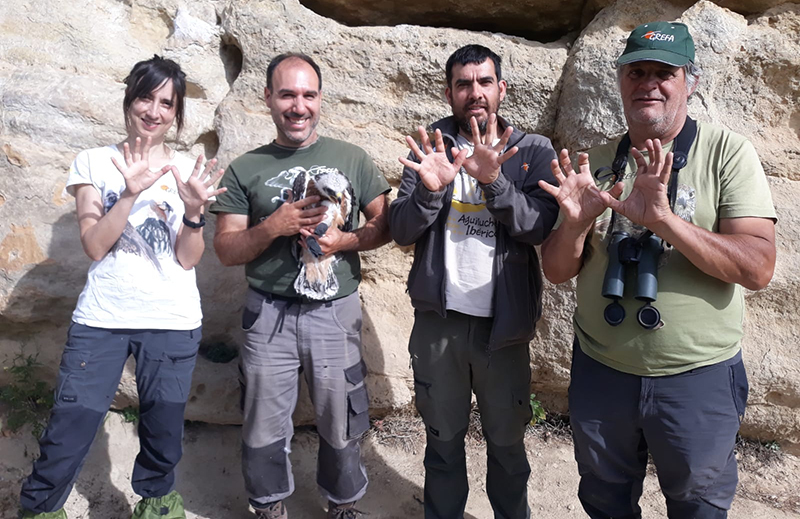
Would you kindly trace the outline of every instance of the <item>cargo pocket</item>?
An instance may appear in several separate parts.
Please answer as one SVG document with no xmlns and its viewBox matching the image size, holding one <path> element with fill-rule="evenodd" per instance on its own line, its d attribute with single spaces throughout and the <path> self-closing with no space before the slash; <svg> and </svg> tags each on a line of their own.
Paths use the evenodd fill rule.
<svg viewBox="0 0 800 519">
<path fill-rule="evenodd" d="M 743 362 L 740 361 L 729 367 L 731 390 L 740 425 L 744 417 L 749 390 L 749 386 L 745 368 Z"/>
<path fill-rule="evenodd" d="M 348 388 L 347 395 L 347 439 L 354 439 L 360 437 L 369 427 L 369 400 L 366 386 L 364 382 L 366 371 L 366 365 L 362 359 L 358 363 L 344 370 Z"/>
<path fill-rule="evenodd" d="M 368 412 L 369 402 L 366 385 L 362 386 L 353 390 L 348 392 L 348 438 L 352 439 L 360 437 L 369 427 L 369 416 Z"/>
<path fill-rule="evenodd" d="M 85 376 L 88 360 L 88 356 L 86 352 L 76 349 L 72 349 L 67 346 L 63 353 L 59 370 L 59 375 L 54 396 L 56 405 L 65 404 L 73 404 L 78 403 L 81 383 Z"/>
<path fill-rule="evenodd" d="M 192 376 L 197 357 L 200 337 L 199 329 L 194 331 L 178 332 L 172 332 L 176 337 L 180 336 L 184 341 L 168 352 L 164 352 L 163 356 L 155 362 L 160 362 L 160 380 L 159 393 L 165 401 L 186 404 L 191 388 Z"/>
</svg>

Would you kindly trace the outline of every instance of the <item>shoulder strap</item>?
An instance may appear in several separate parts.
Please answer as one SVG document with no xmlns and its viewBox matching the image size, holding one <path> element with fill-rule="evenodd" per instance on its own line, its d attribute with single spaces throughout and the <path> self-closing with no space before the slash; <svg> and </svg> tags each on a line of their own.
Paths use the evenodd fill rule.
<svg viewBox="0 0 800 519">
<path fill-rule="evenodd" d="M 631 140 L 628 132 L 626 132 L 618 145 L 616 152 L 616 156 L 611 167 L 615 178 L 615 182 L 618 182 L 624 172 L 627 164 L 628 154 L 631 144 Z"/>
<path fill-rule="evenodd" d="M 676 201 L 679 171 L 687 165 L 689 152 L 696 137 L 697 131 L 697 126 L 696 121 L 687 116 L 685 123 L 679 134 L 676 138 L 673 148 L 673 167 L 668 188 L 668 192 L 670 208 L 674 210 L 675 201 Z"/>
</svg>

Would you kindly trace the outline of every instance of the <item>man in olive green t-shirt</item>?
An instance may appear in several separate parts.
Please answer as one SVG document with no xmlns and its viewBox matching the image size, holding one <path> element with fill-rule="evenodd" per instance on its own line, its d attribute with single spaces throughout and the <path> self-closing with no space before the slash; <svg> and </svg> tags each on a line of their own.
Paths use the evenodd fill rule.
<svg viewBox="0 0 800 519">
<path fill-rule="evenodd" d="M 744 308 L 743 287 L 756 291 L 769 283 L 775 267 L 775 214 L 766 178 L 753 146 L 741 135 L 687 117 L 687 99 L 696 89 L 701 70 L 695 65 L 694 43 L 685 24 L 655 21 L 635 28 L 618 62 L 619 87 L 628 128 L 626 137 L 580 154 L 575 172 L 565 149 L 552 167 L 560 186 L 541 185 L 558 199 L 560 210 L 559 226 L 542 245 L 543 271 L 550 281 L 558 284 L 577 276 L 577 306 L 574 317 L 575 337 L 569 394 L 570 414 L 580 475 L 579 498 L 591 518 L 641 517 L 639 502 L 649 452 L 654 458 L 669 517 L 725 518 L 735 493 L 738 475 L 733 448 L 749 390 L 740 350 Z M 595 182 L 591 167 L 610 166 Z"/>
<path fill-rule="evenodd" d="M 293 432 L 292 415 L 297 403 L 300 373 L 304 374 L 314 406 L 319 440 L 318 485 L 328 504 L 329 519 L 354 519 L 361 514 L 353 505 L 366 493 L 367 477 L 358 442 L 369 425 L 367 389 L 364 380 L 366 369 L 360 353 L 361 309 L 357 289 L 361 276 L 358 251 L 373 249 L 389 242 L 386 196 L 390 186 L 367 154 L 355 145 L 317 135 L 322 89 L 321 69 L 305 54 L 289 53 L 275 57 L 268 66 L 265 98 L 277 130 L 277 139 L 232 161 L 220 184 L 227 189 L 209 209 L 218 215 L 214 247 L 224 265 L 244 265 L 249 287 L 241 324 L 246 336 L 240 355 L 243 413 L 242 463 L 246 489 L 258 519 L 284 519 L 289 516 L 283 500 L 295 491 L 288 453 Z M 309 263 L 302 270 L 299 258 L 304 255 L 302 247 L 320 257 L 320 264 L 333 260 L 323 289 L 310 290 L 297 280 L 307 279 Z M 314 178 L 319 195 L 302 197 L 301 179 Z M 318 225 L 336 208 L 343 213 L 345 224 Z M 364 213 L 366 224 L 350 233 L 348 229 L 358 225 L 358 211 Z M 324 194 L 330 201 L 329 208 L 318 204 Z M 339 173 L 348 178 L 343 184 Z"/>
</svg>

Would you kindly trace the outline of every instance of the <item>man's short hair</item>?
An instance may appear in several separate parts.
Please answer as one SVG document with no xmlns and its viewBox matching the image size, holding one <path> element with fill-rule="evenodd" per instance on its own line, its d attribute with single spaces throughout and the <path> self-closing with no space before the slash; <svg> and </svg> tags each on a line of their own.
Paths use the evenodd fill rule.
<svg viewBox="0 0 800 519">
<path fill-rule="evenodd" d="M 297 59 L 305 62 L 312 67 L 318 78 L 318 89 L 322 90 L 322 79 L 320 67 L 317 64 L 311 57 L 303 53 L 295 52 L 287 52 L 279 55 L 273 58 L 269 64 L 266 71 L 267 81 L 267 89 L 272 93 L 272 79 L 275 70 L 280 63 L 289 59 Z"/>
<path fill-rule="evenodd" d="M 482 64 L 487 58 L 493 61 L 497 81 L 502 80 L 501 69 L 501 58 L 491 50 L 483 46 L 475 44 L 471 44 L 460 48 L 453 53 L 448 59 L 446 66 L 446 80 L 448 88 L 451 84 L 452 78 L 452 70 L 455 64 L 463 66 L 470 64 Z"/>
</svg>

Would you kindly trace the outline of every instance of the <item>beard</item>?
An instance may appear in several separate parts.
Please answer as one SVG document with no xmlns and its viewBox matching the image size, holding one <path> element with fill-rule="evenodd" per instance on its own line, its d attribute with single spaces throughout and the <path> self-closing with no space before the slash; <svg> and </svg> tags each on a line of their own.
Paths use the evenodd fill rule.
<svg viewBox="0 0 800 519">
<path fill-rule="evenodd" d="M 468 135 L 472 135 L 472 128 L 470 122 L 470 120 L 463 117 L 458 117 L 457 122 L 460 129 Z M 488 119 L 484 119 L 486 120 L 478 121 L 478 127 L 480 135 L 485 135 L 487 127 Z"/>
<path fill-rule="evenodd" d="M 459 128 L 467 135 L 472 135 L 472 128 L 470 123 L 471 117 L 465 115 L 469 109 L 474 105 L 472 104 L 465 106 L 463 111 L 459 114 L 453 113 Z M 486 110 L 487 114 L 486 118 L 482 120 L 477 120 L 480 135 L 485 135 L 486 133 L 488 123 L 488 119 L 491 113 L 495 113 L 499 118 L 499 111 L 500 105 L 499 101 L 496 107 L 494 107 L 492 102 L 488 102 L 484 105 L 480 105 Z"/>
<path fill-rule="evenodd" d="M 282 115 L 277 118 L 273 118 L 278 133 L 288 142 L 298 146 L 303 144 L 314 132 L 319 122 L 319 116 L 317 115 L 309 120 L 309 125 L 303 133 L 292 132 L 290 125 L 284 123 Z M 299 114 L 289 113 L 286 117 L 298 118 L 302 117 Z"/>
</svg>

